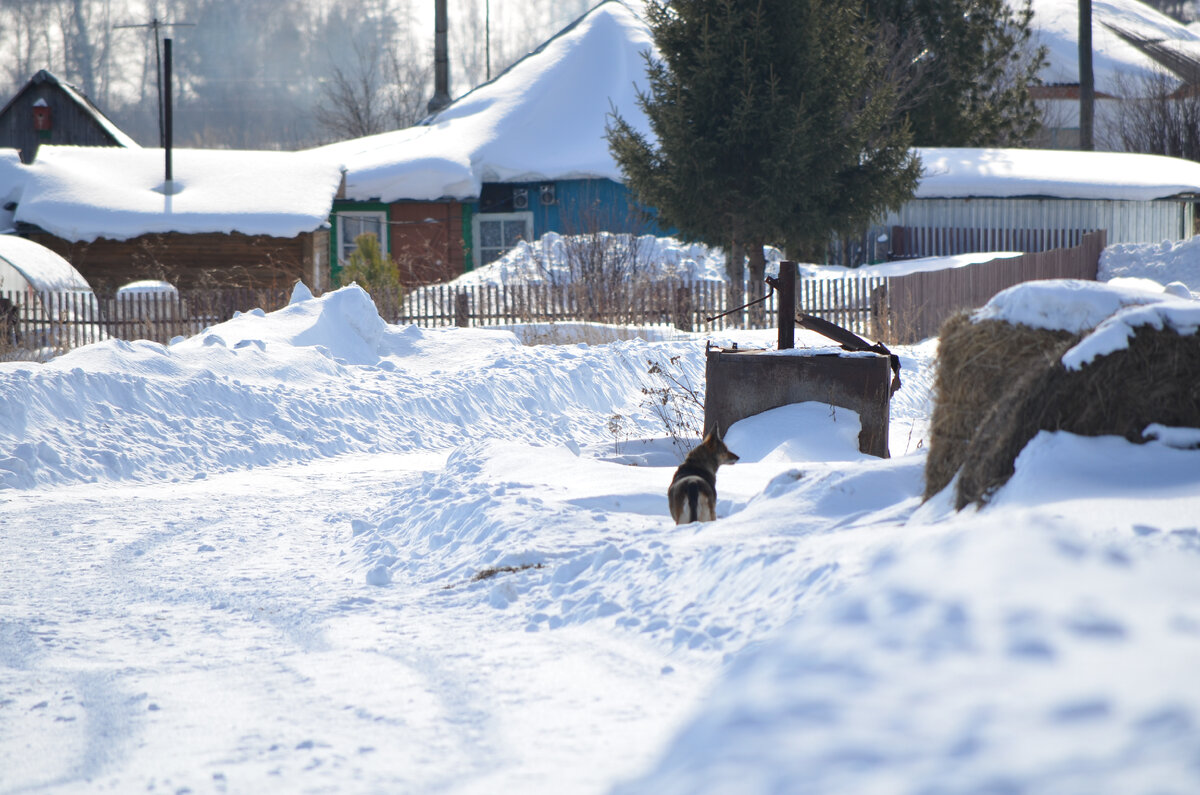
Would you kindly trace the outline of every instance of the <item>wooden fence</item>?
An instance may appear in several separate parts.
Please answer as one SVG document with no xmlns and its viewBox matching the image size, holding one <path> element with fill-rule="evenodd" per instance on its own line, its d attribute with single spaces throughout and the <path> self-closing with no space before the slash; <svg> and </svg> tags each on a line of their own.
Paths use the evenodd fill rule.
<svg viewBox="0 0 1200 795">
<path fill-rule="evenodd" d="M 950 269 L 892 277 L 888 283 L 889 341 L 896 343 L 911 343 L 936 335 L 942 323 L 955 312 L 981 306 L 1000 291 L 1022 282 L 1047 279 L 1096 279 L 1100 254 L 1106 245 L 1107 233 L 1102 230 L 1085 234 L 1078 246 L 1033 253 Z"/>
<path fill-rule="evenodd" d="M 173 294 L 138 293 L 118 298 L 98 299 L 90 292 L 76 291 L 52 292 L 24 291 L 0 291 L 0 352 L 7 358 L 23 358 L 21 351 L 42 358 L 93 342 L 111 338 L 130 340 L 147 339 L 166 344 L 175 336 L 191 336 L 214 324 L 230 319 L 238 312 L 259 308 L 269 311 L 285 306 L 291 293 L 287 289 L 268 290 L 233 288 L 189 291 Z"/>
<path fill-rule="evenodd" d="M 778 321 L 777 295 L 770 294 L 759 309 L 752 307 L 738 309 L 730 303 L 725 284 L 709 282 L 688 284 L 661 282 L 641 285 L 613 284 L 594 289 L 583 285 L 538 285 L 453 287 L 441 284 L 417 289 L 397 300 L 387 296 L 375 297 L 382 316 L 392 322 L 437 326 L 454 325 L 463 326 L 575 321 L 628 325 L 670 325 L 684 331 L 714 331 L 738 327 L 776 328 Z M 873 312 L 870 298 L 886 288 L 886 279 L 879 277 L 852 277 L 840 279 L 804 279 L 797 283 L 797 305 L 800 310 L 817 315 L 863 334 L 870 333 Z"/>
<path fill-rule="evenodd" d="M 776 295 L 770 294 L 760 308 L 733 310 L 724 284 L 709 282 L 687 284 L 662 282 L 642 285 L 610 285 L 595 289 L 577 285 L 456 286 L 432 285 L 406 292 L 378 291 L 372 296 L 381 317 L 392 324 L 415 324 L 428 327 L 479 326 L 577 321 L 640 326 L 669 325 L 683 331 L 715 331 L 739 327 L 774 328 L 778 323 Z M 165 344 L 175 337 L 196 335 L 206 328 L 253 309 L 272 312 L 288 304 L 289 290 L 214 289 L 181 291 L 176 294 L 136 294 L 120 299 L 96 299 L 89 293 L 0 292 L 0 307 L 6 298 L 15 308 L 0 340 L 0 350 L 24 349 L 56 354 L 103 338 L 146 339 Z M 864 335 L 873 335 L 872 293 L 878 298 L 886 289 L 886 280 L 877 276 L 839 279 L 807 279 L 797 282 L 797 309 L 824 318 Z"/>
<path fill-rule="evenodd" d="M 657 283 L 647 284 L 569 285 L 469 286 L 433 285 L 406 292 L 377 292 L 373 297 L 380 316 L 389 323 L 428 326 L 496 326 L 505 324 L 580 321 L 638 326 L 667 325 L 686 331 L 708 332 L 740 327 L 774 328 L 778 326 L 776 295 L 770 295 L 760 308 L 733 308 L 723 283 Z M 1057 278 L 1094 279 L 1106 235 L 1099 231 L 1085 236 L 1080 246 L 1008 258 L 953 269 L 895 277 L 801 278 L 796 283 L 797 310 L 831 321 L 866 338 L 908 344 L 936 334 L 942 322 L 956 310 L 980 306 L 1000 290 L 1023 281 Z M 96 300 L 91 293 L 0 292 L 0 353 L 5 358 L 22 358 L 22 350 L 41 358 L 105 338 L 146 339 L 166 344 L 176 336 L 192 336 L 239 313 L 259 309 L 268 312 L 284 307 L 291 290 L 214 289 L 181 291 L 178 295 L 138 294 L 124 298 Z"/>
</svg>

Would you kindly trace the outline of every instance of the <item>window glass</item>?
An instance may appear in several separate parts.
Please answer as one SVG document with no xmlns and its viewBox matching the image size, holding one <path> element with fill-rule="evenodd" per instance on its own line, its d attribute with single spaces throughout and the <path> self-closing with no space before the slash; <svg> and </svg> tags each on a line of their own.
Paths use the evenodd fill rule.
<svg viewBox="0 0 1200 795">
<path fill-rule="evenodd" d="M 518 212 L 516 213 L 482 213 L 474 216 L 475 244 L 476 261 L 478 266 L 486 265 L 498 259 L 522 240 L 530 240 L 532 232 L 532 212 Z"/>
<path fill-rule="evenodd" d="M 490 221 L 480 220 L 480 245 L 485 248 L 498 248 L 502 247 L 502 237 L 501 230 L 502 222 L 498 221 Z"/>
<path fill-rule="evenodd" d="M 525 238 L 525 224 L 523 219 L 502 222 L 503 226 L 504 239 L 503 244 L 506 249 L 510 249 L 515 246 L 521 240 Z"/>
<path fill-rule="evenodd" d="M 341 261 L 345 262 L 356 247 L 355 239 L 363 233 L 375 235 L 380 242 L 381 251 L 387 252 L 386 237 L 384 233 L 385 225 L 385 217 L 383 212 L 373 212 L 371 213 L 338 213 L 339 231 L 339 254 Z"/>
</svg>

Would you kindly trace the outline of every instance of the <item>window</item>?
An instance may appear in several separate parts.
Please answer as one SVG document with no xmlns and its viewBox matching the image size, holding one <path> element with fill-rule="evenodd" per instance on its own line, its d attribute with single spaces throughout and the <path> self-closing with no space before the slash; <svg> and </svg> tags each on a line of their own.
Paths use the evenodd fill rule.
<svg viewBox="0 0 1200 795">
<path fill-rule="evenodd" d="M 474 256 L 476 268 L 486 265 L 498 259 L 522 240 L 532 242 L 533 212 L 515 212 L 513 213 L 490 213 L 474 215 L 473 222 Z"/>
<path fill-rule="evenodd" d="M 386 218 L 386 212 L 337 212 L 337 249 L 338 264 L 345 264 L 356 247 L 355 240 L 360 234 L 374 234 L 380 242 L 380 250 L 386 254 L 388 250 L 388 242 Z"/>
</svg>

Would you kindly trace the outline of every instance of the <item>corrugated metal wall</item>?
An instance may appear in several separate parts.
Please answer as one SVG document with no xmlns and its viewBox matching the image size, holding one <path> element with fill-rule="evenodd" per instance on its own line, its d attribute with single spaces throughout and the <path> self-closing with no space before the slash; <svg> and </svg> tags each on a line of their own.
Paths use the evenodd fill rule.
<svg viewBox="0 0 1200 795">
<path fill-rule="evenodd" d="M 871 240 L 890 233 L 892 226 L 920 228 L 996 230 L 1009 229 L 1056 230 L 1106 230 L 1109 243 L 1174 241 L 1192 237 L 1195 210 L 1192 202 L 1169 200 L 1146 201 L 1021 198 L 1009 199 L 975 198 L 971 199 L 915 199 L 889 215 L 882 224 L 871 228 Z"/>
</svg>

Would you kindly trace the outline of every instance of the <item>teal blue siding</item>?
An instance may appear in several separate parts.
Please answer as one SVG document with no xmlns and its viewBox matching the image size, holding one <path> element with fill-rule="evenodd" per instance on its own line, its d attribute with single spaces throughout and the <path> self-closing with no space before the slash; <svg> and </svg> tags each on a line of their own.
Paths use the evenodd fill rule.
<svg viewBox="0 0 1200 795">
<path fill-rule="evenodd" d="M 523 209 L 513 206 L 511 197 L 515 189 L 525 189 L 527 199 L 527 210 L 533 213 L 533 232 L 535 240 L 548 232 L 563 234 L 580 234 L 598 231 L 621 232 L 639 234 L 661 234 L 661 230 L 646 213 L 639 209 L 625 186 L 608 179 L 577 179 L 549 182 L 507 183 L 487 183 L 479 200 L 471 205 L 472 214 L 495 212 L 515 212 Z M 543 203 L 541 190 L 544 185 L 553 186 L 554 203 Z"/>
</svg>

